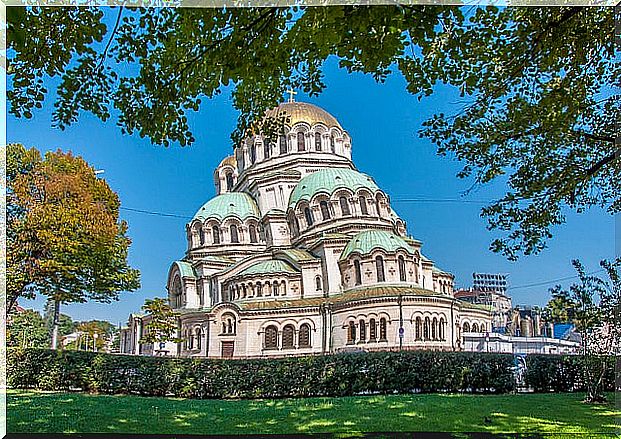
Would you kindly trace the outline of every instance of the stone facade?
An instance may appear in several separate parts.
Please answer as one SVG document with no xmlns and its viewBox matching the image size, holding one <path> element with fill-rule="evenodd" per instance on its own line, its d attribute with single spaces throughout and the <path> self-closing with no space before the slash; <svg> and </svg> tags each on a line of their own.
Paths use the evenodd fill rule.
<svg viewBox="0 0 621 439">
<path fill-rule="evenodd" d="M 187 252 L 185 256 L 171 265 L 167 285 L 169 303 L 179 314 L 179 335 L 185 342 L 154 347 L 139 344 L 140 333 L 148 323 L 149 316 L 132 315 L 122 336 L 122 352 L 135 354 L 227 358 L 322 354 L 344 350 L 411 349 L 463 350 L 462 325 L 488 330 L 492 327 L 489 309 L 455 300 L 453 275 L 440 269 L 421 253 L 422 243 L 407 235 L 405 223 L 390 206 L 390 199 L 369 176 L 357 171 L 351 159 L 351 139 L 335 118 L 322 109 L 307 103 L 288 102 L 270 111 L 269 115 L 284 115 L 287 119 L 283 133 L 274 142 L 255 133 L 236 147 L 233 155 L 224 159 L 213 173 L 217 196 L 205 203 L 186 227 Z"/>
</svg>

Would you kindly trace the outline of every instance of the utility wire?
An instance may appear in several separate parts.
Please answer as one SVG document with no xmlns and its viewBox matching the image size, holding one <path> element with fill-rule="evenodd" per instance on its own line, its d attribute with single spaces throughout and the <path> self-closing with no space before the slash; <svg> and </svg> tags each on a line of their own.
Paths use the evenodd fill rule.
<svg viewBox="0 0 621 439">
<path fill-rule="evenodd" d="M 139 209 L 121 206 L 120 209 L 133 212 L 140 213 L 157 216 L 168 217 L 178 218 L 185 219 L 191 219 L 192 217 L 175 214 L 150 211 Z"/>
<path fill-rule="evenodd" d="M 569 276 L 561 278 L 554 279 L 547 281 L 529 284 L 513 287 L 509 287 L 508 290 L 511 290 L 527 288 L 538 286 L 542 286 L 547 285 L 561 281 L 573 279 L 579 277 L 579 275 L 572 275 L 574 276 Z M 604 269 L 601 269 L 585 274 L 589 276 L 605 271 Z"/>
</svg>

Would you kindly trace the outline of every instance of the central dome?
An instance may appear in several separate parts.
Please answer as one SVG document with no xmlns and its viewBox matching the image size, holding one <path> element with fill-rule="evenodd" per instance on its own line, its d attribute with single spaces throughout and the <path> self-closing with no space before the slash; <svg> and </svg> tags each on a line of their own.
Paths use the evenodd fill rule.
<svg viewBox="0 0 621 439">
<path fill-rule="evenodd" d="M 266 112 L 266 116 L 277 118 L 280 115 L 284 115 L 288 117 L 288 121 L 285 125 L 292 126 L 298 123 L 303 122 L 312 126 L 319 123 L 324 125 L 329 128 L 335 127 L 342 128 L 337 119 L 323 109 L 310 103 L 300 102 L 288 102 L 286 103 L 282 103 L 276 107 Z"/>
<path fill-rule="evenodd" d="M 249 217 L 261 218 L 261 214 L 254 199 L 247 194 L 242 192 L 231 192 L 216 196 L 206 203 L 198 210 L 193 219 L 205 220 L 211 218 L 216 218 L 220 220 L 230 216 L 234 216 L 243 220 Z"/>
</svg>

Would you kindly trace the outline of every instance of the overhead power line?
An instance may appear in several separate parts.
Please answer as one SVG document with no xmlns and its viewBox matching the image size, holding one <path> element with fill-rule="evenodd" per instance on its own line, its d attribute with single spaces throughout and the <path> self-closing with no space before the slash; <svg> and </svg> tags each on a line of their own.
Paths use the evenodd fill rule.
<svg viewBox="0 0 621 439">
<path fill-rule="evenodd" d="M 523 285 L 507 288 L 510 290 L 522 289 L 527 288 L 539 286 L 549 285 L 558 282 L 566 280 L 574 279 L 580 277 L 577 275 L 572 275 L 574 276 L 569 276 L 550 280 L 541 282 Z M 604 269 L 600 269 L 586 274 L 589 276 L 605 271 Z"/>
<path fill-rule="evenodd" d="M 192 217 L 181 215 L 169 213 L 166 213 L 150 211 L 139 209 L 129 207 L 125 207 L 121 206 L 120 209 L 133 212 L 146 214 L 150 215 L 166 217 L 170 217 L 184 219 L 191 219 Z"/>
</svg>

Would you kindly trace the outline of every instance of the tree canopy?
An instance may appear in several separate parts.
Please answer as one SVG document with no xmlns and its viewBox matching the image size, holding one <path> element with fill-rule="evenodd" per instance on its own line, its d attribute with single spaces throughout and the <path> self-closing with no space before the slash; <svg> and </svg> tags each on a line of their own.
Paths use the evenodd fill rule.
<svg viewBox="0 0 621 439">
<path fill-rule="evenodd" d="M 181 342 L 183 340 L 177 336 L 178 328 L 178 313 L 171 308 L 166 299 L 160 298 L 147 299 L 142 307 L 149 317 L 149 321 L 144 328 L 144 334 L 140 339 L 140 343 L 151 343 L 156 344 L 168 342 Z"/>
<path fill-rule="evenodd" d="M 13 144 L 7 147 L 7 185 L 8 238 L 7 255 L 7 314 L 11 310 L 19 297 L 32 297 L 41 294 L 58 303 L 83 302 L 90 300 L 104 302 L 117 301 L 120 291 L 131 291 L 139 288 L 139 272 L 128 266 L 127 257 L 130 240 L 126 235 L 128 225 L 119 219 L 119 199 L 104 180 L 97 178 L 93 169 L 81 158 L 59 151 L 46 153 L 43 159 L 35 149 L 28 150 L 21 145 Z"/>
<path fill-rule="evenodd" d="M 458 176 L 471 179 L 474 186 L 500 179 L 507 184 L 507 194 L 481 211 L 490 228 L 501 233 L 490 247 L 510 259 L 542 251 L 555 226 L 564 222 L 566 211 L 582 212 L 590 206 L 601 206 L 612 214 L 621 210 L 618 130 L 614 124 L 620 117 L 621 68 L 613 39 L 614 9 L 609 7 L 478 7 L 462 8 L 443 6 L 349 6 L 276 8 L 207 8 L 115 9 L 109 27 L 100 8 L 32 8 L 16 11 L 9 7 L 8 41 L 11 114 L 29 118 L 46 96 L 45 78 L 60 78 L 53 123 L 61 129 L 77 121 L 80 112 L 87 111 L 106 121 L 114 112 L 121 131 L 149 138 L 154 143 L 188 145 L 195 141 L 186 114 L 198 110 L 203 101 L 231 88 L 234 106 L 242 112 L 232 139 L 235 145 L 263 117 L 264 111 L 278 103 L 287 87 L 298 88 L 313 96 L 324 90 L 323 69 L 327 58 L 334 57 L 345 71 L 369 73 L 379 82 L 397 71 L 407 81 L 407 91 L 421 98 L 432 94 L 437 84 L 443 83 L 459 89 L 465 103 L 455 115 L 436 114 L 421 127 L 419 134 L 437 144 L 438 154 L 454 156 L 465 165 Z"/>
</svg>

